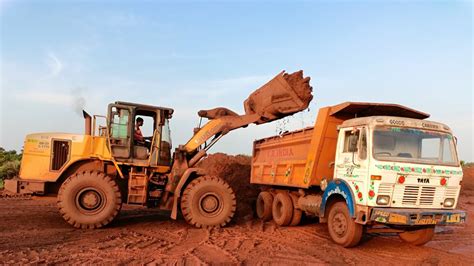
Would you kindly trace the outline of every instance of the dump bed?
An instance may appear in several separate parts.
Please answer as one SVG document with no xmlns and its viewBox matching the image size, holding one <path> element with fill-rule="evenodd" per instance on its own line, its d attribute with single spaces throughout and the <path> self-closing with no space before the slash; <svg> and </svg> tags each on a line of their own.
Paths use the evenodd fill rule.
<svg viewBox="0 0 474 266">
<path fill-rule="evenodd" d="M 280 135 L 254 141 L 251 174 L 251 183 L 256 184 L 306 188 L 319 185 L 323 178 L 332 179 L 334 171 L 334 164 L 338 132 L 336 127 L 346 120 L 357 117 L 380 115 L 388 115 L 421 119 L 429 118 L 429 115 L 397 104 L 365 103 L 346 102 L 338 105 L 321 108 L 316 119 L 315 126 Z"/>
</svg>

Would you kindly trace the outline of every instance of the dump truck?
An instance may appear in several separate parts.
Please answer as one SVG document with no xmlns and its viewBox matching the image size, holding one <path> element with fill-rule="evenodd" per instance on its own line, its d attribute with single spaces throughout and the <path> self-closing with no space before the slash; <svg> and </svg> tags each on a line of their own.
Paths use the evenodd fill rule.
<svg viewBox="0 0 474 266">
<path fill-rule="evenodd" d="M 429 114 L 396 104 L 347 102 L 336 105 L 320 108 L 314 126 L 255 141 L 253 145 L 253 153 L 251 171 L 251 183 L 258 185 L 261 189 L 256 202 L 256 215 L 265 222 L 272 219 L 280 226 L 298 225 L 303 214 L 319 218 L 320 223 L 327 223 L 329 234 L 334 242 L 345 247 L 351 247 L 358 244 L 364 232 L 373 233 L 396 233 L 403 240 L 414 245 L 423 245 L 432 239 L 436 225 L 458 225 L 466 222 L 466 212 L 455 209 L 458 201 L 463 174 L 456 150 L 456 139 L 448 125 L 426 120 Z"/>
<path fill-rule="evenodd" d="M 207 175 L 206 170 L 196 167 L 197 163 L 206 156 L 208 150 L 220 139 L 231 131 L 252 124 L 264 124 L 298 112 L 307 108 L 312 98 L 312 88 L 309 83 L 310 77 L 304 78 L 302 70 L 289 75 L 283 71 L 263 86 L 252 93 L 244 103 L 245 114 L 241 115 L 222 107 L 197 112 L 201 120 L 207 117 L 208 123 L 194 129 L 194 134 L 187 143 L 178 146 L 173 153 L 169 126 L 174 110 L 170 108 L 119 101 L 109 104 L 107 116 L 90 115 L 84 111 L 85 127 L 85 134 L 53 133 L 39 133 L 27 135 L 24 142 L 23 155 L 18 179 L 6 181 L 6 190 L 15 193 L 43 194 L 56 195 L 59 212 L 68 223 L 77 228 L 100 228 L 112 222 L 119 212 L 123 203 L 139 205 L 170 211 L 171 218 L 176 220 L 179 210 L 188 223 L 197 227 L 208 227 L 225 226 L 232 218 L 236 209 L 236 199 L 232 188 L 221 178 Z M 153 121 L 153 134 L 147 138 L 145 143 L 139 143 L 133 136 L 137 133 L 139 120 L 145 118 Z M 98 120 L 105 121 L 102 125 Z"/>
</svg>

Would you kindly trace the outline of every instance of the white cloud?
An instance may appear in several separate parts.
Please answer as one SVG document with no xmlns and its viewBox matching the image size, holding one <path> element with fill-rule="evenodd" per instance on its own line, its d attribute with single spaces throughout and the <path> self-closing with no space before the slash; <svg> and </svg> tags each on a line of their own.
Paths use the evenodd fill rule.
<svg viewBox="0 0 474 266">
<path fill-rule="evenodd" d="M 49 75 L 47 76 L 50 78 L 56 77 L 60 74 L 63 69 L 63 64 L 59 58 L 52 52 L 49 52 L 47 56 L 47 66 L 49 67 L 50 71 Z"/>
</svg>

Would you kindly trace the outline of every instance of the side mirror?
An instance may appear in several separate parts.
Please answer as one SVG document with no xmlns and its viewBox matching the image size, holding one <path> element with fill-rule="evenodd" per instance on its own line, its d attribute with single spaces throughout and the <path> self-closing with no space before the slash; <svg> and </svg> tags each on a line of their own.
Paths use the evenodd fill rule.
<svg viewBox="0 0 474 266">
<path fill-rule="evenodd" d="M 352 135 L 350 135 L 348 141 L 348 151 L 351 152 L 357 152 L 358 140 L 358 135 L 354 134 Z"/>
</svg>

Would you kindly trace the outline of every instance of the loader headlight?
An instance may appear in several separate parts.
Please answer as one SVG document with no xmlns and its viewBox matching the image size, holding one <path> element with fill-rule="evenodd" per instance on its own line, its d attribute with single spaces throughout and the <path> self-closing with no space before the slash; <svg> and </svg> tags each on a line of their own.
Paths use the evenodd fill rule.
<svg viewBox="0 0 474 266">
<path fill-rule="evenodd" d="M 386 195 L 379 195 L 377 198 L 376 203 L 379 205 L 388 205 L 390 201 L 390 196 Z"/>
<path fill-rule="evenodd" d="M 446 207 L 453 207 L 454 205 L 455 199 L 453 198 L 448 198 L 444 200 L 443 206 Z"/>
</svg>

